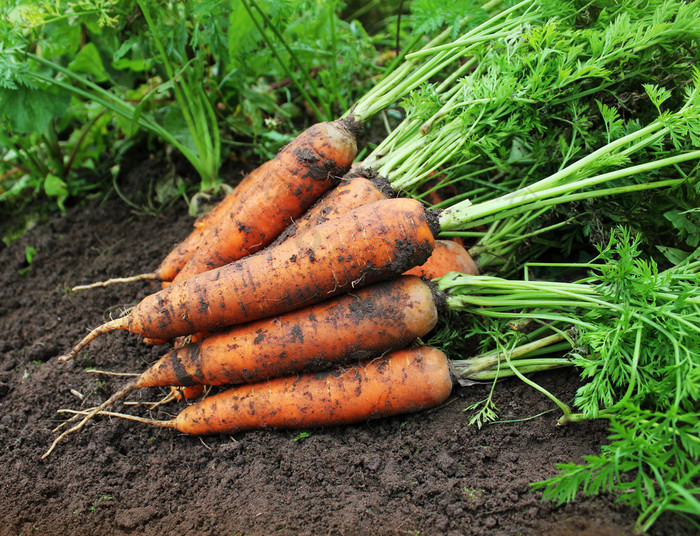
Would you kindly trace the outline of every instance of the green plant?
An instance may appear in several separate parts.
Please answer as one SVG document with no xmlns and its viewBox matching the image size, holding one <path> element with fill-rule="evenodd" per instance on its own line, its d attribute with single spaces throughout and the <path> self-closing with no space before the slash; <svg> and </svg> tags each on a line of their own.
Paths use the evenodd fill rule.
<svg viewBox="0 0 700 536">
<path fill-rule="evenodd" d="M 36 249 L 31 246 L 25 246 L 25 258 L 27 263 L 27 267 L 20 269 L 20 275 L 23 276 L 27 274 L 31 268 L 32 263 L 37 253 Z"/>
<path fill-rule="evenodd" d="M 300 442 L 309 437 L 310 437 L 311 434 L 308 432 L 301 432 L 292 440 L 295 442 Z"/>
<path fill-rule="evenodd" d="M 489 341 L 497 341 L 497 352 L 455 363 L 462 375 L 472 379 L 492 379 L 513 375 L 549 397 L 563 413 L 560 425 L 604 417 L 610 424 L 610 444 L 603 446 L 600 455 L 586 456 L 583 464 L 561 463 L 559 475 L 534 486 L 544 491 L 544 497 L 561 503 L 573 500 L 579 491 L 588 494 L 614 490 L 618 499 L 638 509 L 637 529 L 647 531 L 663 512 L 670 511 L 692 518 L 700 513 L 700 488 L 697 480 L 700 455 L 700 415 L 697 411 L 700 358 L 700 249 L 688 254 L 680 263 L 664 270 L 640 253 L 641 238 L 622 228 L 611 233 L 609 241 L 593 262 L 569 267 L 589 270 L 589 276 L 572 283 L 504 280 L 455 276 L 451 282 L 461 288 L 453 292 L 471 312 L 492 320 L 483 330 L 490 333 Z M 559 366 L 578 366 L 582 383 L 571 406 L 524 375 Z M 506 327 L 505 322 L 535 323 L 543 326 L 527 334 Z"/>
<path fill-rule="evenodd" d="M 271 49 L 257 50 L 257 45 L 270 28 L 276 29 L 276 49 L 283 43 L 296 61 L 308 63 L 316 78 L 314 102 L 324 102 L 328 116 L 350 103 L 373 81 L 361 72 L 373 66 L 376 50 L 361 26 L 339 21 L 337 4 L 306 2 L 298 5 L 263 2 L 255 3 L 258 16 L 242 16 L 243 4 L 218 0 L 146 3 L 138 1 L 25 3 L 16 0 L 0 8 L 0 104 L 10 132 L 0 135 L 0 177 L 4 191 L 0 190 L 0 202 L 21 198 L 28 190 L 48 196 L 63 211 L 66 201 L 110 185 L 101 179 L 117 160 L 121 148 L 128 148 L 139 132 L 145 132 L 178 150 L 201 176 L 200 190 L 209 191 L 221 185 L 222 144 L 234 146 L 233 136 L 244 134 L 264 143 L 246 144 L 254 150 L 268 153 L 281 146 L 301 115 L 296 96 L 281 82 L 285 71 L 270 57 Z M 256 25 L 260 17 L 269 24 L 261 35 Z M 348 61 L 338 62 L 333 50 L 344 55 Z M 329 93 L 324 93 L 324 82 L 334 83 Z M 330 94 L 339 102 L 330 110 Z M 84 169 L 93 173 L 89 179 L 83 174 Z M 358 83 L 341 83 L 354 78 Z"/>
</svg>

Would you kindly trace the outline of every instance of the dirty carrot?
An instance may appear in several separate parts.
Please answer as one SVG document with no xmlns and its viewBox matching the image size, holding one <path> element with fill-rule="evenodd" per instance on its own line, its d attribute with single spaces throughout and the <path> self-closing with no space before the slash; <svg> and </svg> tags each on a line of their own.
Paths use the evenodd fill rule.
<svg viewBox="0 0 700 536">
<path fill-rule="evenodd" d="M 378 201 L 358 208 L 317 227 L 311 237 L 301 237 L 175 284 L 145 298 L 126 315 L 100 326 L 87 335 L 63 360 L 71 359 L 88 343 L 101 334 L 124 328 L 143 337 L 163 339 L 204 331 L 210 331 L 287 312 L 372 283 L 397 277 L 405 271 L 426 261 L 434 247 L 434 218 L 417 200 L 397 198 Z"/>
<path fill-rule="evenodd" d="M 308 373 L 277 378 L 262 382 L 237 386 L 202 400 L 182 410 L 174 420 L 161 421 L 105 412 L 105 414 L 119 416 L 157 426 L 175 429 L 185 434 L 204 435 L 239 432 L 266 428 L 285 429 L 322 427 L 357 423 L 377 418 L 424 410 L 437 406 L 449 397 L 453 384 L 448 359 L 440 350 L 428 347 L 417 347 L 402 350 L 349 367 L 318 373 Z"/>
<path fill-rule="evenodd" d="M 247 180 L 248 187 L 237 196 L 235 208 L 224 211 L 223 216 L 206 226 L 198 246 L 173 281 L 179 281 L 234 261 L 261 249 L 269 244 L 295 219 L 299 217 L 322 195 L 331 188 L 348 169 L 357 152 L 354 132 L 356 125 L 351 119 L 315 124 L 305 131 L 275 157 L 251 173 L 254 177 Z"/>
<path fill-rule="evenodd" d="M 363 170 L 344 174 L 339 185 L 330 190 L 300 217 L 290 223 L 278 237 L 270 245 L 274 246 L 294 235 L 299 235 L 335 216 L 345 213 L 354 208 L 379 200 L 394 196 L 388 181 L 368 170 Z M 189 256 L 180 265 L 176 266 L 173 260 L 184 257 L 181 255 L 177 257 L 173 256 L 172 267 L 167 278 L 159 277 L 163 282 L 163 288 L 169 286 L 169 282 L 175 278 L 184 265 Z M 199 241 L 205 232 L 201 231 L 190 236 Z"/>
<path fill-rule="evenodd" d="M 158 279 L 162 281 L 172 281 L 184 270 L 180 280 L 243 257 L 268 245 L 282 232 L 289 223 L 300 216 L 346 172 L 357 152 L 355 136 L 358 126 L 351 118 L 313 125 L 280 150 L 276 156 L 251 172 L 220 202 L 205 216 L 198 219 L 192 232 L 169 253 L 154 272 L 89 284 L 76 286 L 72 290 L 81 290 L 122 282 Z"/>
<path fill-rule="evenodd" d="M 291 238 L 309 236 L 315 226 L 324 223 L 357 207 L 394 196 L 393 191 L 387 181 L 370 170 L 359 169 L 344 176 L 345 181 L 326 194 L 298 220 L 288 227 L 274 243 L 277 244 Z M 428 260 L 422 265 L 413 268 L 405 273 L 432 279 L 438 278 L 452 271 L 475 275 L 480 272 L 471 254 L 463 247 L 463 243 L 457 236 L 455 240 L 436 240 L 435 248 Z M 438 194 L 432 192 L 434 200 Z"/>
</svg>

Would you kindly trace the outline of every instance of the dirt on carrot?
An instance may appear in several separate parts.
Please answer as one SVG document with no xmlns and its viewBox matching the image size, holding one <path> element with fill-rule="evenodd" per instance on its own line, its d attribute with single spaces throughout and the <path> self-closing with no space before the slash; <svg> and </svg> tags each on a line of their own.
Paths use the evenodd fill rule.
<svg viewBox="0 0 700 536">
<path fill-rule="evenodd" d="M 193 435 L 209 435 L 272 428 L 282 429 L 315 428 L 363 422 L 371 419 L 421 411 L 439 405 L 451 394 L 453 383 L 447 358 L 440 350 L 428 347 L 417 347 L 398 351 L 351 366 L 320 373 L 309 373 L 276 378 L 260 383 L 243 384 L 206 398 L 185 408 L 171 422 L 137 418 L 131 419 L 162 427 L 173 428 L 183 433 Z M 121 416 L 109 412 L 104 415 Z"/>
</svg>

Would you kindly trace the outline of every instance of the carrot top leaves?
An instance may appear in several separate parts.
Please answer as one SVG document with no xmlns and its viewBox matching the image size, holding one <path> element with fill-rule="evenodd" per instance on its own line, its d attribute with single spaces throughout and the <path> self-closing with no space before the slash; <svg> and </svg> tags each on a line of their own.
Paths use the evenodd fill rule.
<svg viewBox="0 0 700 536">
<path fill-rule="evenodd" d="M 572 499 L 580 489 L 588 495 L 604 490 L 618 492 L 619 499 L 639 509 L 638 529 L 645 532 L 664 510 L 697 515 L 699 509 L 697 480 L 700 451 L 700 415 L 697 410 L 700 394 L 700 252 L 696 250 L 678 263 L 664 270 L 641 253 L 641 238 L 624 228 L 615 230 L 595 260 L 575 267 L 589 271 L 588 275 L 571 284 L 455 275 L 444 277 L 439 286 L 450 294 L 449 306 L 478 315 L 488 323 L 473 323 L 472 334 L 488 335 L 491 346 L 478 357 L 454 363 L 464 378 L 485 380 L 514 374 L 550 398 L 562 411 L 561 424 L 602 417 L 610 421 L 610 444 L 603 447 L 600 455 L 588 456 L 582 464 L 560 464 L 561 474 L 535 486 L 544 489 L 546 498 L 562 502 Z M 571 407 L 525 376 L 529 372 L 568 365 L 578 367 L 582 382 Z M 483 420 L 497 418 L 492 402 L 487 399 L 475 418 Z M 535 271 L 549 266 L 545 263 L 528 267 Z M 623 472 L 631 475 L 631 479 L 617 479 Z M 534 325 L 534 331 L 515 329 Z"/>
</svg>

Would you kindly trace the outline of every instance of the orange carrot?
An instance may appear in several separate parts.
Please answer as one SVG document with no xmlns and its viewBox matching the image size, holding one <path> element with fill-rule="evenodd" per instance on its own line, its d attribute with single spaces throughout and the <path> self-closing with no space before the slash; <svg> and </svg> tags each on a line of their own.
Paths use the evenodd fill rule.
<svg viewBox="0 0 700 536">
<path fill-rule="evenodd" d="M 442 277 L 451 271 L 455 271 L 471 275 L 479 275 L 479 269 L 469 253 L 463 246 L 452 240 L 436 240 L 433 252 L 427 261 L 422 265 L 413 268 L 404 273 L 411 275 L 415 275 L 423 277 L 427 279 L 434 279 Z"/>
<path fill-rule="evenodd" d="M 246 180 L 247 187 L 238 194 L 234 204 L 235 210 L 230 209 L 223 211 L 224 216 L 206 227 L 196 250 L 174 280 L 179 281 L 234 261 L 261 249 L 272 242 L 293 220 L 299 217 L 346 172 L 356 154 L 356 146 L 352 123 L 344 120 L 315 124 L 299 136 L 273 159 L 256 169 Z"/>
<path fill-rule="evenodd" d="M 302 133 L 270 160 L 250 173 L 221 201 L 208 213 L 195 222 L 195 228 L 184 240 L 174 247 L 154 272 L 73 287 L 74 291 L 109 285 L 115 283 L 158 279 L 164 282 L 173 281 L 181 271 L 186 270 L 179 280 L 222 265 L 261 249 L 274 240 L 290 222 L 299 217 L 324 193 L 330 189 L 349 167 L 356 154 L 355 132 L 358 126 L 351 118 L 314 125 Z"/>
<path fill-rule="evenodd" d="M 354 292 L 278 316 L 264 319 L 234 327 L 172 350 L 104 402 L 88 413 L 81 422 L 57 438 L 56 442 L 81 428 L 96 414 L 133 391 L 148 387 L 234 384 L 258 381 L 299 372 L 322 369 L 378 355 L 404 347 L 430 332 L 437 323 L 438 310 L 443 304 L 442 295 L 430 284 L 415 276 L 402 276 L 397 279 L 368 286 Z"/>
<path fill-rule="evenodd" d="M 357 207 L 382 199 L 391 197 L 393 192 L 388 181 L 368 170 L 358 170 L 345 175 L 343 182 L 325 195 L 298 220 L 288 227 L 274 243 L 278 244 L 293 237 L 308 237 L 315 226 L 324 223 Z M 416 275 L 430 279 L 439 278 L 453 270 L 472 275 L 479 275 L 479 270 L 475 262 L 460 240 L 436 240 L 434 251 L 425 263 L 406 272 L 406 274 Z M 431 201 L 438 202 L 440 190 L 430 192 Z"/>
<path fill-rule="evenodd" d="M 397 198 L 379 201 L 360 207 L 315 228 L 314 236 L 285 242 L 275 247 L 173 285 L 145 298 L 125 316 L 111 321 L 93 330 L 62 360 L 70 359 L 93 339 L 103 333 L 119 329 L 125 329 L 145 337 L 163 339 L 204 331 L 210 331 L 294 310 L 355 288 L 396 277 L 405 271 L 426 261 L 433 249 L 435 220 L 417 200 Z"/>
<path fill-rule="evenodd" d="M 437 406 L 448 398 L 452 389 L 452 378 L 447 357 L 439 350 L 428 347 L 417 347 L 403 350 L 350 367 L 323 373 L 309 373 L 272 379 L 268 381 L 238 386 L 206 398 L 182 410 L 174 420 L 162 421 L 125 416 L 144 423 L 174 429 L 186 434 L 205 435 L 239 432 L 266 428 L 283 429 L 310 428 L 357 423 L 371 419 L 419 411 Z M 124 416 L 104 412 L 108 415 Z"/>
</svg>

